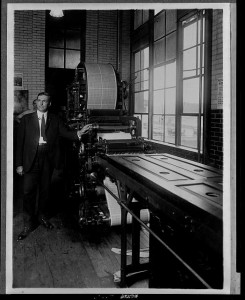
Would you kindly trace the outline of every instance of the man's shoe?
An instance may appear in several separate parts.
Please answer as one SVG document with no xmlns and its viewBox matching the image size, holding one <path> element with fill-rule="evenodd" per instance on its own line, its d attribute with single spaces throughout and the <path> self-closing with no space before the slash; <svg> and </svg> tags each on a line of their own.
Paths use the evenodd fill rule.
<svg viewBox="0 0 245 300">
<path fill-rule="evenodd" d="M 49 229 L 53 229 L 54 228 L 53 224 L 49 222 L 50 221 L 43 217 L 40 218 L 40 222 L 45 228 Z"/>
<path fill-rule="evenodd" d="M 35 227 L 33 226 L 25 226 L 22 232 L 18 235 L 18 239 L 17 240 L 19 241 L 25 239 L 33 230 L 34 232 Z"/>
</svg>

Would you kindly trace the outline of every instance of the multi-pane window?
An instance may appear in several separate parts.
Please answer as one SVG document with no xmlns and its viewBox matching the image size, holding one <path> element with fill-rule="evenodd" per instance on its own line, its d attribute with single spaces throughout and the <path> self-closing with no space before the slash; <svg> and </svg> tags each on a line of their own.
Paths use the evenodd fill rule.
<svg viewBox="0 0 245 300">
<path fill-rule="evenodd" d="M 49 16 L 48 47 L 49 45 L 49 68 L 56 68 L 75 69 L 80 61 L 81 45 L 81 25 L 82 25 L 80 12 L 72 11 L 64 11 L 64 18 L 56 18 Z"/>
<path fill-rule="evenodd" d="M 46 79 L 45 88 L 52 96 L 52 110 L 60 110 L 60 106 L 65 106 L 67 101 L 67 86 L 71 84 L 74 79 L 75 74 L 75 70 L 79 63 L 85 59 L 85 44 L 86 22 L 86 10 L 63 10 L 64 16 L 60 18 L 56 18 L 49 15 L 49 11 L 46 12 L 46 60 L 47 62 L 45 74 Z"/>
<path fill-rule="evenodd" d="M 134 13 L 134 29 L 136 29 L 149 20 L 149 10 L 135 10 Z"/>
<path fill-rule="evenodd" d="M 157 13 L 153 14 L 153 18 L 154 34 L 153 38 L 149 40 L 149 47 L 139 50 L 134 53 L 134 75 L 137 75 L 134 87 L 134 113 L 141 119 L 143 136 L 148 138 L 154 140 L 198 150 L 202 153 L 203 147 L 203 140 L 204 100 L 204 86 L 205 70 L 204 65 L 206 53 L 205 38 L 205 11 L 203 10 L 196 13 L 190 17 L 184 17 L 177 27 L 177 10 L 163 10 Z M 152 54 L 152 59 L 147 59 L 146 56 Z M 147 66 L 142 63 L 147 61 Z"/>
<path fill-rule="evenodd" d="M 169 10 L 167 11 L 163 11 L 154 18 L 154 37 L 153 50 L 154 54 L 153 65 L 153 122 L 152 139 L 171 143 L 175 143 L 175 129 L 176 107 L 176 11 Z"/>
<path fill-rule="evenodd" d="M 182 38 L 181 61 L 181 79 L 182 77 L 181 91 L 183 96 L 183 100 L 181 110 L 181 133 L 180 144 L 195 149 L 199 148 L 202 152 L 203 109 L 204 100 L 204 80 L 205 72 L 204 68 L 205 46 L 205 11 L 201 11 L 201 12 L 187 19 L 181 23 L 182 27 Z"/>
<path fill-rule="evenodd" d="M 134 109 L 135 115 L 141 119 L 142 127 L 142 136 L 148 138 L 148 123 L 149 101 L 149 47 L 147 47 L 139 51 L 134 54 L 134 91 Z"/>
</svg>

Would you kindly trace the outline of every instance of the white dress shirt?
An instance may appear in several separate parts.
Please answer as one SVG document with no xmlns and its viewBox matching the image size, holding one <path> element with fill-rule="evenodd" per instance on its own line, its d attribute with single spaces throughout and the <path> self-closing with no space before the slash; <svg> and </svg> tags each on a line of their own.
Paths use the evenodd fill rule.
<svg viewBox="0 0 245 300">
<path fill-rule="evenodd" d="M 46 124 L 47 116 L 47 112 L 43 113 L 37 110 L 37 114 L 39 122 L 40 135 L 39 140 L 39 144 L 44 144 L 48 142 L 44 141 L 42 136 L 41 135 L 41 127 L 42 115 L 44 115 L 45 124 Z"/>
</svg>

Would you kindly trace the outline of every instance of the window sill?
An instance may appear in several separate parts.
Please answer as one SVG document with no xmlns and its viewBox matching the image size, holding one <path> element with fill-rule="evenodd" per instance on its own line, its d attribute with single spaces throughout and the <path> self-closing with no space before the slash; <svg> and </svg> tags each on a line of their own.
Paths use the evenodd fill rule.
<svg viewBox="0 0 245 300">
<path fill-rule="evenodd" d="M 164 142 L 153 140 L 145 138 L 143 139 L 146 141 L 160 145 L 166 146 L 172 148 L 186 151 L 196 153 L 198 153 L 198 150 L 196 149 L 190 148 L 183 146 L 176 146 L 176 145 Z M 201 153 L 202 155 L 202 152 Z"/>
</svg>

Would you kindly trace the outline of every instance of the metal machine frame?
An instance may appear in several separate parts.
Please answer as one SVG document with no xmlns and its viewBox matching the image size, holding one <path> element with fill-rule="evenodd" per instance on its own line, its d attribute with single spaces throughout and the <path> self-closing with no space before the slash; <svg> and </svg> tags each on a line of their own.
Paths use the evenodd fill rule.
<svg viewBox="0 0 245 300">
<path fill-rule="evenodd" d="M 103 208 L 105 202 L 95 200 L 101 196 L 98 187 L 102 187 L 112 195 L 121 207 L 121 280 L 120 285 L 123 287 L 144 274 L 150 275 L 149 287 L 169 287 L 179 288 L 178 283 L 174 284 L 168 281 L 167 274 L 163 276 L 166 283 L 159 281 L 162 275 L 157 271 L 158 265 L 157 259 L 162 260 L 158 247 L 171 262 L 178 261 L 176 268 L 183 267 L 189 279 L 185 281 L 190 287 L 207 288 L 222 288 L 223 280 L 223 268 L 222 261 L 223 257 L 222 238 L 223 227 L 222 216 L 222 173 L 216 169 L 188 160 L 164 153 L 156 155 L 141 136 L 141 125 L 139 119 L 128 115 L 123 109 L 123 96 L 120 87 L 118 91 L 118 102 L 115 109 L 87 109 L 88 92 L 86 81 L 86 65 L 81 63 L 76 70 L 75 82 L 68 88 L 67 125 L 73 128 L 81 128 L 84 124 L 93 123 L 93 128 L 82 143 L 76 144 L 77 162 L 77 169 L 73 192 L 73 196 L 78 198 L 79 205 L 78 216 L 80 226 L 108 224 L 110 220 L 109 211 Z M 141 264 L 139 259 L 140 231 L 142 225 L 150 234 L 150 256 L 149 263 Z M 126 260 L 127 242 L 127 216 L 128 212 L 133 216 L 132 225 L 132 265 L 127 265 Z M 208 260 L 204 267 L 197 262 L 190 261 L 187 252 L 193 249 L 203 252 L 204 260 Z M 108 139 L 98 138 L 98 133 L 117 133 L 121 131 L 130 135 L 130 139 Z M 105 176 L 109 176 L 117 185 L 118 196 L 114 195 L 103 183 Z M 150 227 L 139 218 L 140 210 L 149 208 L 150 214 Z M 172 266 L 165 261 L 166 265 L 162 269 L 170 270 Z M 184 238 L 191 245 L 183 245 L 183 252 L 179 243 L 185 244 Z M 215 259 L 209 261 L 208 254 L 213 255 Z M 173 244 L 173 240 L 179 245 L 177 249 Z M 119 87 L 121 82 L 115 74 Z M 196 243 L 200 243 L 201 247 L 196 247 Z M 197 254 L 197 260 L 201 258 Z M 137 201 L 133 202 L 134 197 Z M 156 240 L 159 244 L 155 244 Z"/>
</svg>

